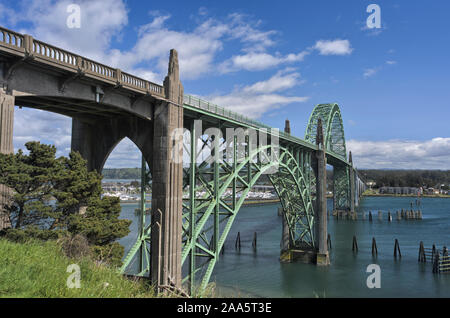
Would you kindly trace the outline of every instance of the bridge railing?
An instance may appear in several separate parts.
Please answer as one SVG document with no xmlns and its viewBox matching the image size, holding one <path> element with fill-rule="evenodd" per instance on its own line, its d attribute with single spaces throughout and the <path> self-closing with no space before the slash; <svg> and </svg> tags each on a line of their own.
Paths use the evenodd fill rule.
<svg viewBox="0 0 450 318">
<path fill-rule="evenodd" d="M 0 27 L 0 49 L 21 56 L 33 56 L 35 61 L 42 62 L 57 67 L 76 72 L 81 72 L 90 77 L 142 93 L 156 95 L 164 98 L 164 91 L 163 86 L 124 72 L 120 70 L 86 58 L 38 40 L 33 39 L 31 36 L 22 34 Z"/>
<path fill-rule="evenodd" d="M 2 45 L 21 52 L 24 52 L 23 44 L 24 42 L 24 36 L 21 34 L 7 29 L 1 28 L 0 29 L 0 42 Z"/>
<path fill-rule="evenodd" d="M 272 127 L 257 121 L 238 113 L 228 110 L 222 107 L 217 105 L 193 96 L 185 94 L 184 97 L 184 103 L 190 106 L 208 111 L 208 112 L 219 115 L 226 118 L 251 126 L 258 129 L 265 129 L 269 132 L 271 131 Z M 297 143 L 308 146 L 312 148 L 316 146 L 304 140 L 286 133 L 280 130 L 279 133 L 279 137 L 292 142 Z"/>
</svg>

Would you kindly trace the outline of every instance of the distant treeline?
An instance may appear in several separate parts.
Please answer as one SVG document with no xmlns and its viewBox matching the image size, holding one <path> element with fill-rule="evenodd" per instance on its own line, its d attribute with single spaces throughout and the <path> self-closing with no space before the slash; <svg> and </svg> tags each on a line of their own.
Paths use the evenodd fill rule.
<svg viewBox="0 0 450 318">
<path fill-rule="evenodd" d="M 106 179 L 135 179 L 140 180 L 141 176 L 141 169 L 139 168 L 104 168 L 102 174 L 105 180 Z"/>
<path fill-rule="evenodd" d="M 369 181 L 373 181 L 376 183 L 375 188 L 386 186 L 391 187 L 428 187 L 439 188 L 440 185 L 445 184 L 445 186 L 441 189 L 447 190 L 450 183 L 450 170 L 358 170 L 360 174 L 366 182 Z"/>
<path fill-rule="evenodd" d="M 447 185 L 443 189 L 447 190 L 450 183 L 450 170 L 358 170 L 365 181 L 373 181 L 376 183 L 375 188 L 386 186 L 393 187 L 438 187 L 442 184 Z M 140 168 L 105 168 L 103 171 L 103 175 L 105 179 L 140 179 Z M 267 175 L 263 175 L 258 181 L 258 184 L 269 184 L 270 182 Z M 330 188 L 332 188 L 332 170 L 327 170 L 327 180 Z"/>
</svg>

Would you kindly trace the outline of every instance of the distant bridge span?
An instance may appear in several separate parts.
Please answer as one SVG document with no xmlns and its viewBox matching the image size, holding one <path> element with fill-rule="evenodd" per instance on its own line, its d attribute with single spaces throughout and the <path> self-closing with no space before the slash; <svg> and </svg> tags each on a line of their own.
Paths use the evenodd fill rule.
<svg viewBox="0 0 450 318">
<path fill-rule="evenodd" d="M 168 73 L 162 86 L 48 44 L 19 33 L 0 27 L 0 152 L 12 153 L 14 105 L 39 109 L 72 117 L 72 149 L 80 152 L 87 161 L 89 169 L 101 171 L 111 151 L 125 137 L 131 139 L 141 151 L 152 175 L 152 214 L 150 227 L 141 224 L 138 240 L 124 261 L 123 271 L 138 257 L 141 276 L 149 276 L 156 285 L 179 289 L 186 284 L 192 293 L 198 288 L 206 287 L 235 217 L 251 188 L 263 174 L 267 174 L 279 197 L 283 208 L 284 226 L 281 259 L 289 261 L 300 255 L 320 264 L 328 264 L 326 201 L 326 163 L 334 167 L 334 210 L 354 211 L 365 186 L 359 177 L 347 153 L 341 112 L 337 104 L 320 104 L 314 108 L 303 139 L 292 136 L 288 124 L 282 133 L 266 125 L 184 93 L 180 82 L 177 51 L 171 50 Z M 173 137 L 176 130 L 184 127 L 189 132 L 184 134 L 183 158 L 189 158 L 190 162 L 172 161 L 179 148 Z M 267 134 L 266 144 L 261 144 L 261 137 L 257 137 L 257 148 L 252 148 L 249 130 Z M 231 142 L 225 140 L 226 128 L 247 129 L 243 135 L 237 134 Z M 231 160 L 219 151 L 213 150 L 205 157 L 204 152 L 207 148 L 228 150 L 227 154 L 238 160 Z M 9 226 L 5 216 L 0 210 L 0 229 Z M 208 133 L 208 128 L 217 128 L 219 132 L 214 135 Z M 200 119 L 202 123 L 200 132 L 195 125 Z"/>
</svg>

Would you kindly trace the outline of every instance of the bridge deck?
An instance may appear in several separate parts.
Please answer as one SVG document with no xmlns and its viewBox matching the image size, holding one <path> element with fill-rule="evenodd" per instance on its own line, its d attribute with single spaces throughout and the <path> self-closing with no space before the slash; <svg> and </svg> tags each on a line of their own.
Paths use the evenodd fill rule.
<svg viewBox="0 0 450 318">
<path fill-rule="evenodd" d="M 34 62 L 41 63 L 74 73 L 81 73 L 85 76 L 111 85 L 116 85 L 138 93 L 153 95 L 164 98 L 164 90 L 163 86 L 154 83 L 122 71 L 120 69 L 111 67 L 59 48 L 54 46 L 32 38 L 31 36 L 22 34 L 0 27 L 0 52 L 16 56 L 24 60 L 33 60 Z"/>
<path fill-rule="evenodd" d="M 239 127 L 252 128 L 258 130 L 264 129 L 267 133 L 272 135 L 277 132 L 271 130 L 274 128 L 269 126 L 238 113 L 226 109 L 217 105 L 190 95 L 184 95 L 184 109 L 190 111 L 195 114 L 199 113 L 228 123 L 231 127 Z M 317 149 L 316 145 L 280 130 L 278 134 L 281 142 L 291 143 L 294 146 L 310 149 L 312 151 Z M 346 160 L 339 155 L 331 151 L 327 151 L 327 157 L 330 164 L 349 164 Z"/>
</svg>

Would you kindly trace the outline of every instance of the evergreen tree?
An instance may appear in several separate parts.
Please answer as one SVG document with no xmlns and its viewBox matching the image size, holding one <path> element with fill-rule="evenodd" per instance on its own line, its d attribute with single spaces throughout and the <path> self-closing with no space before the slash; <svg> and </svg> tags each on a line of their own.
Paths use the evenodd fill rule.
<svg viewBox="0 0 450 318">
<path fill-rule="evenodd" d="M 55 160 L 56 147 L 49 145 L 42 145 L 38 142 L 29 142 L 25 145 L 30 154 L 26 155 L 20 150 L 15 154 L 0 154 L 0 183 L 9 187 L 12 191 L 9 203 L 3 207 L 9 215 L 13 227 L 17 229 L 30 225 L 35 225 L 43 227 L 52 218 L 57 216 L 51 204 L 53 185 L 53 179 L 57 170 L 57 164 Z"/>
<path fill-rule="evenodd" d="M 55 158 L 56 150 L 54 146 L 41 144 L 37 142 L 28 142 L 25 146 L 29 152 L 28 156 L 20 150 L 15 154 L 0 154 L 0 183 L 5 185 L 12 189 L 11 197 L 8 204 L 4 207 L 10 218 L 14 228 L 6 231 L 6 236 L 18 240 L 31 236 L 41 239 L 49 239 L 59 237 L 62 233 L 73 236 L 79 234 L 87 238 L 93 253 L 98 260 L 119 264 L 123 253 L 123 247 L 115 241 L 128 234 L 131 221 L 119 219 L 121 209 L 119 198 L 101 197 L 101 175 L 95 171 L 88 171 L 86 162 L 78 152 L 71 152 L 69 157 Z"/>
</svg>

